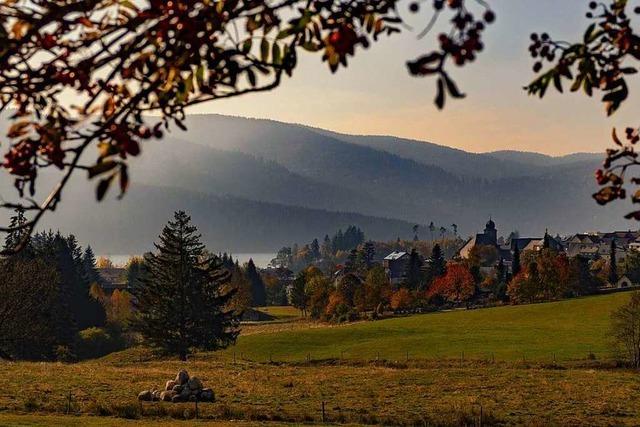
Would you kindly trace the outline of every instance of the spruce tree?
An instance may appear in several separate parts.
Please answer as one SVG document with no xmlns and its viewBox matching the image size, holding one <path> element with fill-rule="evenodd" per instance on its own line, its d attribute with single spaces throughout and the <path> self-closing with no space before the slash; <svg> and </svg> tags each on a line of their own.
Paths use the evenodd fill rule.
<svg viewBox="0 0 640 427">
<path fill-rule="evenodd" d="M 403 283 L 406 288 L 413 290 L 418 289 L 422 283 L 423 279 L 424 279 L 422 271 L 423 263 L 419 253 L 414 249 L 410 253 L 409 259 L 406 266 Z"/>
<path fill-rule="evenodd" d="M 375 256 L 375 247 L 373 242 L 372 241 L 368 241 L 363 245 L 364 260 L 366 264 L 367 269 L 371 268 L 373 264 Z"/>
<path fill-rule="evenodd" d="M 266 290 L 265 285 L 252 259 L 251 258 L 247 264 L 246 271 L 246 276 L 250 283 L 252 300 L 252 305 L 257 307 L 266 306 Z"/>
<path fill-rule="evenodd" d="M 432 250 L 432 253 L 426 264 L 425 269 L 425 286 L 429 287 L 433 282 L 436 278 L 443 276 L 446 272 L 446 261 L 442 252 L 441 248 L 439 244 L 435 244 Z"/>
<path fill-rule="evenodd" d="M 232 309 L 226 308 L 235 292 L 227 287 L 231 275 L 217 258 L 203 258 L 204 248 L 196 228 L 191 223 L 190 217 L 183 211 L 174 213 L 174 219 L 165 226 L 156 244 L 157 252 L 145 255 L 145 263 L 148 268 L 148 276 L 135 294 L 138 300 L 138 316 L 133 325 L 151 345 L 171 354 L 177 354 L 183 362 L 193 349 L 213 351 L 224 348 L 235 342 L 238 335 L 239 319 Z"/>
<path fill-rule="evenodd" d="M 518 246 L 516 243 L 513 254 L 512 269 L 512 276 L 514 277 L 519 273 L 521 269 L 520 258 L 520 251 Z"/>
<path fill-rule="evenodd" d="M 97 269 L 96 264 L 97 266 L 96 258 L 91 246 L 87 246 L 82 256 L 82 271 L 83 279 L 90 285 L 97 282 L 100 286 L 102 281 Z"/>
</svg>

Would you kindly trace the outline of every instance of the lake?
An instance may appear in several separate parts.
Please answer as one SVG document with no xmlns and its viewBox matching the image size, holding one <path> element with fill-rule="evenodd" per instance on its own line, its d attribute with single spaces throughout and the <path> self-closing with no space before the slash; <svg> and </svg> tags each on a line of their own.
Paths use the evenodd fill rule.
<svg viewBox="0 0 640 427">
<path fill-rule="evenodd" d="M 253 259 L 256 266 L 260 268 L 266 268 L 271 260 L 277 255 L 274 253 L 240 253 L 236 254 L 233 254 L 233 258 L 238 260 L 242 265 L 250 260 L 248 259 Z M 116 266 L 121 267 L 125 266 L 127 262 L 132 255 L 125 255 L 118 254 L 114 255 L 99 255 L 96 257 L 104 257 L 110 259 L 112 263 Z"/>
</svg>

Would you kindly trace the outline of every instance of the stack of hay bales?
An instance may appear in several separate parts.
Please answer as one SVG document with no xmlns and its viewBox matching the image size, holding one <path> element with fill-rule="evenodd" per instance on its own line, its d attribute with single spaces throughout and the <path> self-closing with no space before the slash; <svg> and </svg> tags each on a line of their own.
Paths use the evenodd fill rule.
<svg viewBox="0 0 640 427">
<path fill-rule="evenodd" d="M 164 390 L 159 390 L 155 389 L 142 391 L 137 398 L 142 401 L 160 401 L 177 403 L 180 402 L 213 402 L 215 399 L 214 391 L 209 388 L 204 388 L 201 380 L 196 377 L 190 377 L 186 370 L 180 370 L 174 380 L 168 380 L 165 385 Z"/>
</svg>

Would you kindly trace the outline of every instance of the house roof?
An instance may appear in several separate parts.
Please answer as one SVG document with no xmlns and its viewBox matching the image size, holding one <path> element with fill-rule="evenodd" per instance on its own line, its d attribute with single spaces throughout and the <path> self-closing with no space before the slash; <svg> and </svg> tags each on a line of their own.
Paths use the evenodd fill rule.
<svg viewBox="0 0 640 427">
<path fill-rule="evenodd" d="M 390 261 L 393 260 L 398 260 L 402 258 L 407 255 L 409 255 L 405 252 L 398 252 L 394 251 L 385 257 L 384 260 Z"/>
<path fill-rule="evenodd" d="M 113 267 L 114 268 L 98 268 L 97 270 L 104 283 L 104 287 L 125 287 L 127 282 L 126 279 L 126 269 Z"/>
</svg>

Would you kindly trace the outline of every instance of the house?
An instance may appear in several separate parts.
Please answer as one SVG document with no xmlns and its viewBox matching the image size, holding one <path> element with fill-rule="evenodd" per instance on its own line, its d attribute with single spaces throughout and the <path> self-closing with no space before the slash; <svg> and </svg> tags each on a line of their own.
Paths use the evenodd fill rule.
<svg viewBox="0 0 640 427">
<path fill-rule="evenodd" d="M 615 241 L 616 249 L 616 257 L 617 261 L 622 261 L 627 255 L 628 251 L 640 249 L 640 232 L 626 231 L 615 231 L 613 232 L 599 233 L 577 234 L 566 240 L 567 254 L 570 257 L 581 256 L 588 259 L 593 260 L 601 258 L 608 260 L 610 256 L 611 248 L 611 243 Z"/>
<path fill-rule="evenodd" d="M 101 280 L 100 284 L 106 295 L 111 295 L 116 289 L 121 290 L 129 290 L 127 279 L 127 272 L 126 268 L 112 267 L 106 268 L 98 268 L 97 270 Z"/>
<path fill-rule="evenodd" d="M 543 249 L 545 244 L 545 238 L 540 239 L 526 239 L 530 242 L 521 250 L 522 252 L 529 251 L 533 251 L 537 252 Z M 549 243 L 549 248 L 555 250 L 562 253 L 565 249 L 559 238 L 555 238 L 547 235 L 548 245 Z"/>
<path fill-rule="evenodd" d="M 471 251 L 474 247 L 479 246 L 492 246 L 498 248 L 498 244 L 497 231 L 495 223 L 490 219 L 486 224 L 485 228 L 483 233 L 478 233 L 468 241 L 465 244 L 459 251 L 459 256 L 463 259 L 467 259 L 470 257 Z"/>
<path fill-rule="evenodd" d="M 409 254 L 406 252 L 398 252 L 394 251 L 383 259 L 383 266 L 392 285 L 397 284 L 401 282 L 404 275 L 409 258 Z"/>
<path fill-rule="evenodd" d="M 480 246 L 487 246 L 496 248 L 497 258 L 496 265 L 501 259 L 509 272 L 513 261 L 513 255 L 516 249 L 521 253 L 528 251 L 540 251 L 544 246 L 546 240 L 548 241 L 549 247 L 558 251 L 565 251 L 564 245 L 559 237 L 554 238 L 547 234 L 541 238 L 514 238 L 505 243 L 502 238 L 498 239 L 496 226 L 495 222 L 490 219 L 486 224 L 485 228 L 483 233 L 479 233 L 467 241 L 459 252 L 459 257 L 463 259 L 469 259 L 474 248 Z M 483 266 L 488 272 L 495 266 Z"/>
</svg>

